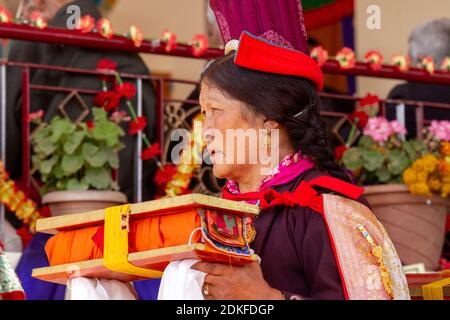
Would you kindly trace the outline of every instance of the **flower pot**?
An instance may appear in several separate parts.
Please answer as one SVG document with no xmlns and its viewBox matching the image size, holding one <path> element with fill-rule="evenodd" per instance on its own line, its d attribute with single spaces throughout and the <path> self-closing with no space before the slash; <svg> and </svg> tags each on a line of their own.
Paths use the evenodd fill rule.
<svg viewBox="0 0 450 320">
<path fill-rule="evenodd" d="M 111 191 L 93 191 L 89 190 L 87 191 L 56 191 L 45 194 L 42 199 L 42 203 L 49 206 L 52 216 L 58 216 L 76 213 L 79 213 L 102 209 L 123 204 L 127 202 L 127 198 L 123 193 Z"/>
<path fill-rule="evenodd" d="M 433 271 L 438 269 L 445 238 L 445 227 L 447 211 L 450 206 L 450 201 L 435 195 L 430 198 L 420 196 L 412 195 L 405 184 L 391 184 L 389 185 L 382 185 L 370 186 L 365 188 L 365 195 L 379 221 L 384 225 L 400 257 L 402 263 L 406 265 L 420 263 L 424 263 L 427 270 Z"/>
</svg>

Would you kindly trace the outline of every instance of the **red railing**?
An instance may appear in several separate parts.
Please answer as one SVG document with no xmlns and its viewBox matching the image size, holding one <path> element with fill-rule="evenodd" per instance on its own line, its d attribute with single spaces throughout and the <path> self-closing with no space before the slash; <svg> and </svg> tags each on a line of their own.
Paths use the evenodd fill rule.
<svg viewBox="0 0 450 320">
<path fill-rule="evenodd" d="M 26 25 L 0 24 L 0 38 L 5 38 L 85 47 L 103 50 L 117 50 L 121 51 L 168 55 L 180 57 L 197 58 L 192 54 L 191 47 L 185 44 L 178 44 L 176 48 L 170 52 L 165 51 L 165 44 L 158 40 L 145 41 L 140 48 L 136 48 L 131 40 L 125 37 L 116 36 L 108 40 L 95 33 L 84 34 L 76 30 L 67 30 L 52 28 L 39 29 Z M 357 63 L 354 68 L 345 70 L 341 69 L 336 61 L 329 60 L 322 68 L 325 73 L 363 76 L 396 79 L 429 83 L 450 84 L 450 73 L 437 71 L 432 75 L 421 69 L 412 69 L 406 72 L 400 72 L 397 68 L 390 66 L 383 66 L 379 71 L 374 71 L 366 63 Z M 62 92 L 69 93 L 75 91 L 82 94 L 94 95 L 99 92 L 94 90 L 64 87 L 56 87 L 43 84 L 31 84 L 29 77 L 30 69 L 40 69 L 70 73 L 97 76 L 105 73 L 94 70 L 77 69 L 58 66 L 44 65 L 7 61 L 0 61 L 0 66 L 15 66 L 23 69 L 23 101 L 22 116 L 23 124 L 27 123 L 30 106 L 29 96 L 31 90 Z M 196 101 L 190 101 L 183 99 L 170 99 L 163 96 L 163 89 L 166 82 L 196 85 L 194 81 L 156 77 L 148 75 L 121 74 L 123 78 L 132 79 L 136 81 L 151 80 L 155 83 L 156 87 L 157 140 L 163 145 L 163 116 L 164 106 L 168 103 L 196 103 Z M 420 136 L 424 124 L 423 111 L 425 107 L 441 108 L 450 109 L 450 105 L 446 104 L 412 101 L 384 100 L 381 104 L 392 103 L 403 103 L 408 107 L 416 107 L 417 119 L 417 131 Z M 30 184 L 30 173 L 29 126 L 23 125 L 23 185 L 29 192 Z M 214 58 L 223 55 L 223 49 L 211 48 L 200 58 L 205 59 Z M 329 98 L 356 101 L 361 98 L 352 96 L 328 94 L 323 93 L 322 96 Z M 326 116 L 341 117 L 346 115 L 344 113 L 334 112 L 322 112 Z M 142 100 L 137 105 L 141 107 L 138 113 L 142 112 Z M 138 159 L 138 167 L 143 166 Z M 138 145 L 138 151 L 143 146 Z M 138 195 L 135 200 L 141 200 Z M 383 115 L 386 110 L 382 109 Z"/>
<path fill-rule="evenodd" d="M 199 57 L 194 56 L 190 45 L 178 43 L 176 48 L 167 53 L 165 43 L 157 39 L 150 41 L 144 41 L 141 47 L 135 47 L 132 41 L 126 37 L 114 35 L 111 39 L 107 39 L 96 33 L 83 33 L 77 30 L 72 30 L 53 28 L 38 29 L 34 27 L 26 25 L 8 24 L 0 24 L 0 38 L 14 39 L 21 40 L 78 46 L 102 50 L 115 50 L 120 51 L 167 55 L 179 57 L 207 59 L 216 58 L 223 55 L 223 49 L 217 48 L 209 48 L 203 56 Z M 436 70 L 434 74 L 429 74 L 426 70 L 414 68 L 404 72 L 393 66 L 385 65 L 379 70 L 373 70 L 368 64 L 358 62 L 353 68 L 344 70 L 339 65 L 337 61 L 333 60 L 328 60 L 322 68 L 325 73 L 361 76 L 395 79 L 425 83 L 444 84 L 450 85 L 450 72 Z"/>
</svg>

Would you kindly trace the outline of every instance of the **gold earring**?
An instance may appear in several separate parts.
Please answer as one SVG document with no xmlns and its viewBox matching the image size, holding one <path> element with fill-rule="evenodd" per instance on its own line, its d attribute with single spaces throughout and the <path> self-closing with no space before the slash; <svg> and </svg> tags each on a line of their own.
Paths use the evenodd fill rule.
<svg viewBox="0 0 450 320">
<path fill-rule="evenodd" d="M 271 144 L 271 132 L 269 128 L 266 128 L 266 134 L 264 138 L 264 146 L 267 148 L 269 148 Z"/>
</svg>

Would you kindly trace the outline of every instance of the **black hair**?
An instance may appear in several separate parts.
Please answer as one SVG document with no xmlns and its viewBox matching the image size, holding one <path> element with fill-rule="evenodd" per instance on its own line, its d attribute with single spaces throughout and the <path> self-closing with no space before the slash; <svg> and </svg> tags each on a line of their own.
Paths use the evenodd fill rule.
<svg viewBox="0 0 450 320">
<path fill-rule="evenodd" d="M 350 178 L 335 160 L 334 151 L 330 144 L 326 125 L 322 120 L 319 112 L 320 108 L 320 99 L 312 82 L 304 78 L 293 76 L 288 76 L 262 72 L 241 67 L 234 63 L 234 51 L 225 56 L 217 59 L 209 64 L 202 74 L 201 81 L 216 86 L 227 95 L 244 103 L 255 113 L 264 115 L 267 120 L 273 120 L 285 128 L 291 143 L 294 148 L 313 161 L 319 169 L 327 172 L 332 176 L 350 183 Z"/>
</svg>

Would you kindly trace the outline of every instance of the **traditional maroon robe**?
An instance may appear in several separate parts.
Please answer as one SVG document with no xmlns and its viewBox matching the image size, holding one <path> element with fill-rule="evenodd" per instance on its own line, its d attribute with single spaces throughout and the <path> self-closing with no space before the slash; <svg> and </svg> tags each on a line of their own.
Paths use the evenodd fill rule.
<svg viewBox="0 0 450 320">
<path fill-rule="evenodd" d="M 257 234 L 252 246 L 256 253 L 261 259 L 261 266 L 264 277 L 270 286 L 283 292 L 287 299 L 345 299 L 343 287 L 325 222 L 321 214 L 309 208 L 297 206 L 292 207 L 282 206 L 277 206 L 261 210 L 260 214 L 255 221 L 255 226 Z M 313 169 L 300 174 L 296 179 L 283 185 L 272 187 L 279 192 L 288 191 L 293 192 L 302 180 L 308 181 L 327 174 L 320 171 Z M 361 197 L 358 201 L 368 206 L 366 200 Z M 329 193 L 331 192 L 323 189 L 317 189 L 318 192 Z"/>
</svg>

